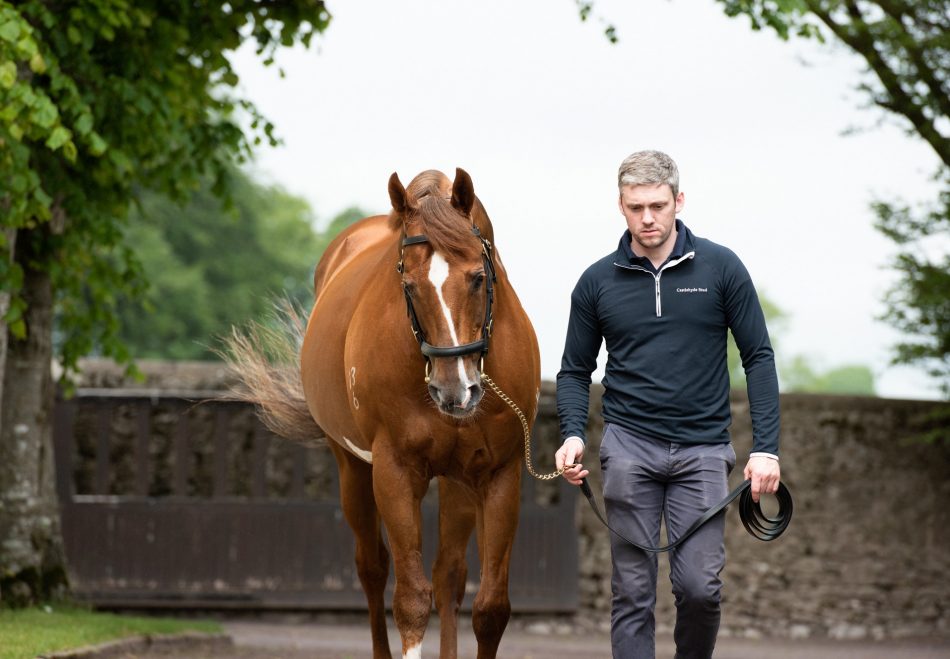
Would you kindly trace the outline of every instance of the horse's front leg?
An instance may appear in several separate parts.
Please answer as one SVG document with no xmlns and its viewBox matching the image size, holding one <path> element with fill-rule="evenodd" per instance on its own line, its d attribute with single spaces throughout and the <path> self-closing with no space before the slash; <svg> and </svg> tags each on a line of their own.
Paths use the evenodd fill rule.
<svg viewBox="0 0 950 659">
<path fill-rule="evenodd" d="M 473 604 L 472 621 L 478 644 L 477 659 L 492 659 L 496 656 L 499 643 L 509 620 L 511 608 L 508 593 L 509 561 L 517 527 L 520 501 L 521 460 L 514 461 L 498 471 L 493 479 L 481 488 L 477 517 L 481 570 L 481 583 Z"/>
<path fill-rule="evenodd" d="M 380 450 L 375 450 L 382 442 L 377 442 L 374 446 L 373 489 L 378 508 L 386 528 L 395 572 L 395 586 L 393 600 L 393 616 L 402 639 L 402 652 L 404 659 L 420 659 L 421 645 L 432 607 L 432 588 L 425 576 L 422 558 L 422 524 L 421 501 L 428 487 L 428 480 L 424 474 L 399 460 L 394 449 L 380 446 Z"/>
<path fill-rule="evenodd" d="M 433 580 L 435 591 L 435 601 L 440 621 L 440 659 L 455 659 L 457 655 L 457 639 L 458 613 L 464 597 L 467 574 L 466 552 L 469 539 L 475 524 L 475 502 L 471 492 L 461 485 L 446 478 L 439 478 L 439 547 L 433 570 Z"/>
</svg>

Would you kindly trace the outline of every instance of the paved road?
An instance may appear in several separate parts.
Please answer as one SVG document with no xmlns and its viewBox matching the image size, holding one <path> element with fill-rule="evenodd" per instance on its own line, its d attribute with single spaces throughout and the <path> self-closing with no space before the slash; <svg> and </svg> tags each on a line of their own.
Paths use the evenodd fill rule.
<svg viewBox="0 0 950 659">
<path fill-rule="evenodd" d="M 154 659 L 172 656 L 182 659 L 342 659 L 371 659 L 371 644 L 366 626 L 354 621 L 320 621 L 300 623 L 245 621 L 224 621 L 225 630 L 234 640 L 234 648 L 211 650 L 197 650 L 192 654 L 183 654 L 181 647 L 173 652 L 154 651 L 135 655 L 124 655 L 124 659 Z M 896 642 L 766 639 L 760 640 L 720 638 L 715 657 L 722 659 L 950 659 L 950 643 L 921 640 Z M 520 624 L 515 622 L 505 634 L 499 652 L 500 659 L 610 659 L 609 636 L 604 632 L 579 632 L 563 624 L 553 623 Z M 469 621 L 463 621 L 459 637 L 459 653 L 462 658 L 475 657 L 476 648 Z M 423 642 L 423 659 L 438 657 L 438 626 L 434 619 Z M 657 644 L 657 659 L 672 658 L 674 651 L 671 637 L 661 636 Z M 390 627 L 390 644 L 395 656 L 400 657 L 398 633 Z"/>
</svg>

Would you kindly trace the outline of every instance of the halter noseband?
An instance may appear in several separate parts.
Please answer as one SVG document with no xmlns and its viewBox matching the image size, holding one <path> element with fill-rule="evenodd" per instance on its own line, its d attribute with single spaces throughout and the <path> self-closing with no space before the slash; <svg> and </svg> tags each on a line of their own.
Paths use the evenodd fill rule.
<svg viewBox="0 0 950 659">
<path fill-rule="evenodd" d="M 407 311 L 413 333 L 420 346 L 421 352 L 427 359 L 460 357 L 466 355 L 480 353 L 483 359 L 488 350 L 493 321 L 493 285 L 497 277 L 491 257 L 492 244 L 481 235 L 477 227 L 473 223 L 471 232 L 482 242 L 482 253 L 486 274 L 486 307 L 480 340 L 458 346 L 438 347 L 428 343 L 414 308 L 411 295 L 405 281 L 401 282 L 407 305 Z M 399 259 L 396 269 L 401 275 L 404 271 L 403 251 L 405 247 L 429 242 L 428 236 L 423 235 L 403 236 L 400 244 Z M 426 366 L 427 374 L 429 366 L 428 362 Z"/>
</svg>

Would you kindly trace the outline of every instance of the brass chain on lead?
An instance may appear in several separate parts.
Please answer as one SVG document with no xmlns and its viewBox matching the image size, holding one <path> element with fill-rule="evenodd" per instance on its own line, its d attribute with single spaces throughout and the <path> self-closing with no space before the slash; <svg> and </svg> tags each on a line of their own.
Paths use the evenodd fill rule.
<svg viewBox="0 0 950 659">
<path fill-rule="evenodd" d="M 554 472 L 547 474 L 540 474 L 536 473 L 533 467 L 531 456 L 531 451 L 530 430 L 524 414 L 513 400 L 503 392 L 497 384 L 486 374 L 482 370 L 481 375 L 482 381 L 486 383 L 494 393 L 514 411 L 522 425 L 524 435 L 525 457 L 525 461 L 528 472 L 535 478 L 543 481 L 552 480 L 558 477 L 566 470 L 567 466 L 561 468 Z"/>
</svg>

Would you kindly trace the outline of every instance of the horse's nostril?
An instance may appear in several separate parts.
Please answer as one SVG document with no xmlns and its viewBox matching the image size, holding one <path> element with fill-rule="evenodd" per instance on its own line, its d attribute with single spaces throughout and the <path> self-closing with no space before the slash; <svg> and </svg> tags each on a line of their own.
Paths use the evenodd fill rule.
<svg viewBox="0 0 950 659">
<path fill-rule="evenodd" d="M 470 398 L 477 401 L 482 393 L 482 386 L 478 383 L 470 385 L 468 389 Z"/>
<path fill-rule="evenodd" d="M 439 389 L 429 383 L 428 388 L 430 397 L 437 403 L 441 403 L 441 397 Z"/>
</svg>

